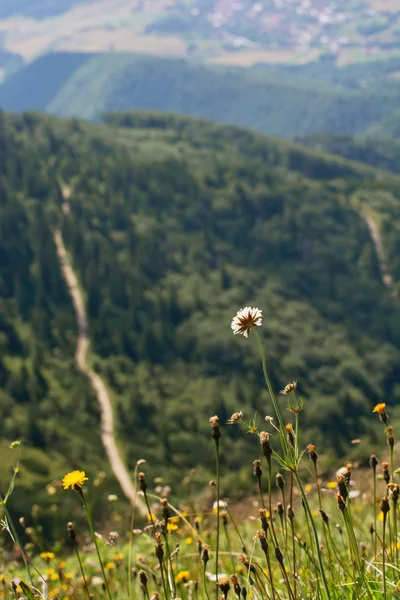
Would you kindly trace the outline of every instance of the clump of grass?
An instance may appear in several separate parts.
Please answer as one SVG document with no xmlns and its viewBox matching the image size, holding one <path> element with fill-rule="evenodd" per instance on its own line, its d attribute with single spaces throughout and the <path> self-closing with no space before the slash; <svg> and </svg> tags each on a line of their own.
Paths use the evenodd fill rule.
<svg viewBox="0 0 400 600">
<path fill-rule="evenodd" d="M 308 409 L 298 395 L 297 382 L 288 383 L 276 397 L 270 381 L 262 341 L 256 329 L 263 323 L 260 309 L 246 307 L 237 313 L 232 323 L 233 333 L 254 338 L 260 353 L 261 365 L 274 415 L 266 417 L 268 431 L 261 430 L 255 418 L 246 423 L 240 410 L 228 420 L 228 426 L 240 426 L 257 440 L 253 450 L 260 455 L 247 467 L 253 470 L 257 489 L 251 495 L 253 510 L 241 516 L 221 486 L 221 457 L 224 451 L 224 438 L 220 419 L 216 415 L 210 418 L 211 435 L 215 457 L 215 478 L 211 482 L 214 504 L 202 508 L 193 496 L 174 505 L 164 493 L 162 497 L 150 489 L 143 472 L 137 473 L 138 487 L 148 509 L 147 523 L 134 512 L 126 523 L 118 519 L 119 531 L 113 531 L 105 538 L 95 531 L 84 488 L 88 479 L 83 471 L 73 471 L 63 478 L 64 489 L 74 488 L 83 507 L 87 525 L 87 536 L 78 528 L 83 540 L 79 544 L 73 523 L 67 524 L 71 544 L 70 553 L 62 540 L 51 549 L 43 550 L 38 523 L 27 526 L 23 517 L 16 525 L 8 508 L 17 471 L 0 506 L 2 530 L 8 535 L 11 546 L 0 565 L 0 598 L 7 600 L 33 598 L 69 600 L 97 599 L 128 600 L 134 598 L 176 600 L 246 599 L 265 600 L 385 600 L 400 597 L 400 578 L 398 524 L 399 486 L 395 479 L 397 473 L 394 434 L 385 403 L 378 403 L 374 409 L 383 425 L 388 448 L 388 460 L 380 463 L 375 455 L 371 455 L 372 478 L 369 492 L 358 494 L 355 484 L 358 474 L 350 462 L 339 470 L 334 481 L 326 481 L 320 468 L 317 450 L 311 440 L 305 449 L 300 447 L 301 411 Z M 280 397 L 286 398 L 286 409 L 292 414 L 292 423 L 285 424 Z M 378 497 L 382 502 L 377 512 Z"/>
</svg>

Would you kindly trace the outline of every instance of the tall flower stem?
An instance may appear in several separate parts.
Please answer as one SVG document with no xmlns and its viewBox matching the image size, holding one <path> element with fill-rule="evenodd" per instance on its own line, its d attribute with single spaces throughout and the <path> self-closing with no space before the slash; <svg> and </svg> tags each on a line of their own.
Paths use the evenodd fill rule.
<svg viewBox="0 0 400 600">
<path fill-rule="evenodd" d="M 383 576 L 384 596 L 384 600 L 387 600 L 387 596 L 386 573 L 386 526 L 387 514 L 385 511 L 383 514 L 383 524 L 382 547 L 383 554 L 382 559 L 382 570 Z"/>
<path fill-rule="evenodd" d="M 327 600 L 331 600 L 331 597 L 325 572 L 321 554 L 320 547 L 317 530 L 305 492 L 299 475 L 297 470 L 294 475 L 303 500 L 304 505 L 309 518 L 313 534 L 318 561 L 320 573 L 322 578 L 323 584 L 326 594 Z"/>
<path fill-rule="evenodd" d="M 100 565 L 107 593 L 109 600 L 112 600 L 112 598 L 109 587 L 102 559 L 101 558 L 96 536 L 94 530 L 91 514 L 88 505 L 86 498 L 83 492 L 82 488 L 78 488 L 77 490 L 82 500 L 84 507 L 89 526 L 91 534 L 95 547 L 97 555 Z"/>
<path fill-rule="evenodd" d="M 84 571 L 82 562 L 80 556 L 76 539 L 73 539 L 73 543 L 74 549 L 78 562 L 83 581 L 83 584 L 88 600 L 92 600 L 91 599 L 88 588 L 88 584 Z"/>
<path fill-rule="evenodd" d="M 284 431 L 285 431 L 285 428 L 277 402 L 272 387 L 268 374 L 266 366 L 266 362 L 264 350 L 259 336 L 256 330 L 252 329 L 257 342 L 259 349 L 261 357 L 263 372 L 266 383 L 273 406 L 279 423 L 281 436 L 281 442 L 284 449 L 286 447 Z"/>
<path fill-rule="evenodd" d="M 138 464 L 136 464 L 134 472 L 134 493 L 135 491 L 134 499 L 134 503 L 132 507 L 131 519 L 130 526 L 129 545 L 128 556 L 128 594 L 129 600 L 132 600 L 132 560 L 133 538 L 133 531 L 135 514 L 137 491 L 137 478 Z"/>
<path fill-rule="evenodd" d="M 216 600 L 218 600 L 218 592 L 219 558 L 220 531 L 220 460 L 219 443 L 219 439 L 215 439 L 216 457 L 216 483 L 217 505 L 217 520 L 216 543 L 215 565 L 216 587 Z"/>
</svg>

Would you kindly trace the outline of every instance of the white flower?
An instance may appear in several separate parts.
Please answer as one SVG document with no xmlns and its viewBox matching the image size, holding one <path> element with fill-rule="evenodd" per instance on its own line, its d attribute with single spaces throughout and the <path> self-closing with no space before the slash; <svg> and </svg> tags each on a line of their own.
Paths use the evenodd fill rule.
<svg viewBox="0 0 400 600">
<path fill-rule="evenodd" d="M 231 325 L 234 334 L 242 334 L 246 337 L 248 337 L 251 330 L 257 326 L 261 326 L 262 322 L 262 311 L 255 307 L 246 307 L 239 310 L 236 315 L 233 319 Z"/>
</svg>

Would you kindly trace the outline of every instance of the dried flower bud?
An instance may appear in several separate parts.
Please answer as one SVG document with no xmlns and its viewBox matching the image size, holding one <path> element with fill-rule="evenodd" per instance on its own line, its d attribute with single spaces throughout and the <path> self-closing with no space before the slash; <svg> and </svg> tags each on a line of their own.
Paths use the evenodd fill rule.
<svg viewBox="0 0 400 600">
<path fill-rule="evenodd" d="M 276 484 L 279 489 L 283 492 L 285 486 L 285 482 L 283 476 L 279 473 L 277 473 L 276 476 Z"/>
<path fill-rule="evenodd" d="M 271 462 L 272 449 L 270 445 L 269 438 L 270 436 L 268 432 L 262 431 L 259 435 L 261 450 L 263 455 L 267 460 L 270 466 Z"/>
<path fill-rule="evenodd" d="M 260 481 L 262 476 L 261 461 L 259 460 L 254 460 L 253 463 L 253 473 L 259 483 Z"/>
<path fill-rule="evenodd" d="M 232 574 L 230 577 L 231 585 L 232 583 L 234 591 L 238 598 L 240 598 L 241 589 L 239 584 L 238 577 L 236 574 Z"/>
<path fill-rule="evenodd" d="M 307 449 L 310 459 L 312 460 L 315 465 L 316 463 L 318 458 L 318 454 L 316 452 L 316 448 L 314 444 L 308 444 Z"/>
<path fill-rule="evenodd" d="M 267 519 L 267 513 L 266 509 L 259 509 L 259 517 L 261 521 L 261 524 L 262 528 L 266 534 L 268 533 L 269 525 Z"/>
<path fill-rule="evenodd" d="M 329 524 L 329 518 L 326 512 L 321 508 L 320 507 L 319 511 L 323 521 L 325 524 Z"/>
<path fill-rule="evenodd" d="M 280 518 L 282 519 L 284 513 L 283 504 L 280 502 L 278 502 L 277 505 L 277 512 Z"/>
<path fill-rule="evenodd" d="M 369 463 L 371 468 L 375 471 L 378 464 L 378 460 L 376 456 L 374 454 L 370 456 Z"/>
<path fill-rule="evenodd" d="M 384 496 L 381 503 L 381 510 L 384 515 L 385 515 L 390 511 L 390 507 L 388 497 L 386 496 Z"/>
<path fill-rule="evenodd" d="M 145 480 L 145 474 L 142 472 L 140 472 L 138 476 L 139 482 L 139 486 L 141 490 L 141 491 L 146 492 L 147 488 L 147 484 Z"/>
<path fill-rule="evenodd" d="M 210 480 L 209 483 L 210 486 L 212 487 L 216 487 L 216 481 L 214 480 Z"/>
<path fill-rule="evenodd" d="M 226 576 L 221 576 L 219 579 L 219 586 L 223 594 L 224 598 L 225 599 L 226 599 L 230 589 L 230 585 L 229 580 Z"/>
<path fill-rule="evenodd" d="M 168 521 L 171 515 L 170 510 L 168 504 L 168 502 L 166 498 L 162 498 L 160 502 L 162 510 L 162 514 L 166 522 Z"/>
<path fill-rule="evenodd" d="M 275 555 L 276 559 L 281 566 L 283 566 L 283 555 L 279 547 L 275 547 Z"/>
<path fill-rule="evenodd" d="M 385 431 L 385 432 L 387 435 L 388 446 L 391 448 L 393 448 L 395 442 L 393 434 L 393 428 L 392 426 L 388 426 Z"/>
<path fill-rule="evenodd" d="M 75 543 L 76 541 L 76 535 L 72 521 L 67 523 L 67 528 L 70 539 Z"/>
<path fill-rule="evenodd" d="M 247 590 L 245 586 L 242 586 L 241 591 L 241 593 L 243 600 L 246 600 L 247 596 Z"/>
<path fill-rule="evenodd" d="M 337 495 L 336 493 L 337 507 L 338 509 L 343 512 L 345 510 L 346 506 L 345 500 L 343 498 L 340 494 L 339 492 Z"/>
<path fill-rule="evenodd" d="M 140 584 L 144 587 L 146 587 L 147 586 L 148 578 L 146 573 L 142 568 L 139 572 L 139 578 Z"/>
<path fill-rule="evenodd" d="M 209 422 L 212 429 L 212 437 L 215 441 L 217 444 L 219 440 L 221 436 L 221 434 L 219 424 L 219 418 L 218 416 L 214 416 L 209 419 Z"/>
<path fill-rule="evenodd" d="M 344 501 L 346 501 L 347 496 L 348 498 L 348 493 L 346 481 L 345 477 L 342 475 L 338 475 L 337 478 L 337 487 L 339 495 L 341 496 Z"/>
<path fill-rule="evenodd" d="M 390 479 L 389 466 L 387 462 L 383 462 L 382 464 L 383 474 L 383 478 L 386 484 L 390 483 Z"/>
<path fill-rule="evenodd" d="M 287 515 L 289 520 L 292 521 L 294 520 L 295 513 L 291 505 L 288 505 L 287 510 Z"/>
<path fill-rule="evenodd" d="M 203 548 L 202 555 L 201 560 L 202 558 L 203 563 L 206 565 L 209 560 L 209 545 L 205 544 Z"/>
</svg>

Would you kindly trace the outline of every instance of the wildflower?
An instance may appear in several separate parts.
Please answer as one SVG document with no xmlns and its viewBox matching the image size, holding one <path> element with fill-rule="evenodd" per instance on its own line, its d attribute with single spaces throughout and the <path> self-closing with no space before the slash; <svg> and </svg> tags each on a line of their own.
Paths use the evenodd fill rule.
<svg viewBox="0 0 400 600">
<path fill-rule="evenodd" d="M 394 447 L 394 442 L 395 442 L 393 434 L 393 428 L 392 426 L 388 426 L 385 431 L 386 435 L 387 435 L 387 439 L 389 447 L 392 448 Z"/>
<path fill-rule="evenodd" d="M 177 525 L 173 523 L 168 523 L 167 526 L 167 531 L 171 532 L 172 531 L 176 531 L 178 529 L 178 525 Z"/>
<path fill-rule="evenodd" d="M 233 319 L 231 325 L 234 334 L 242 334 L 247 338 L 249 335 L 251 330 L 256 327 L 261 326 L 262 322 L 262 311 L 257 308 L 253 307 L 246 307 L 239 310 L 236 315 Z"/>
<path fill-rule="evenodd" d="M 385 409 L 386 409 L 386 404 L 384 403 L 378 403 L 374 408 L 372 412 L 375 413 L 379 414 L 380 420 L 386 425 L 388 417 L 388 416 Z"/>
<path fill-rule="evenodd" d="M 280 391 L 280 394 L 287 395 L 295 391 L 297 387 L 297 381 L 294 381 L 286 385 L 284 389 Z"/>
<path fill-rule="evenodd" d="M 82 489 L 84 482 L 89 479 L 85 475 L 84 471 L 75 470 L 65 475 L 62 481 L 65 490 L 69 488 L 74 489 L 78 491 Z"/>
<path fill-rule="evenodd" d="M 369 462 L 371 468 L 375 471 L 378 464 L 378 460 L 376 456 L 371 454 Z"/>
<path fill-rule="evenodd" d="M 10 449 L 14 449 L 19 447 L 21 443 L 20 440 L 16 440 L 12 442 L 9 447 Z"/>
<path fill-rule="evenodd" d="M 107 498 L 108 502 L 116 502 L 118 500 L 118 496 L 114 494 L 109 494 Z"/>
<path fill-rule="evenodd" d="M 115 562 L 109 562 L 105 565 L 105 569 L 110 571 L 116 568 L 116 566 Z"/>
<path fill-rule="evenodd" d="M 40 557 L 44 560 L 45 560 L 49 561 L 54 559 L 55 558 L 55 554 L 52 552 L 42 552 L 40 555 Z"/>
<path fill-rule="evenodd" d="M 233 414 L 229 420 L 226 422 L 229 424 L 233 424 L 241 420 L 243 416 L 243 412 L 241 411 L 238 412 Z"/>
<path fill-rule="evenodd" d="M 271 423 L 271 425 L 274 419 L 272 416 L 267 415 L 266 417 L 265 415 L 265 421 Z"/>
<path fill-rule="evenodd" d="M 175 583 L 179 584 L 180 583 L 185 583 L 189 581 L 190 579 L 190 573 L 188 570 L 184 570 L 177 573 L 177 575 L 175 577 Z"/>
</svg>

